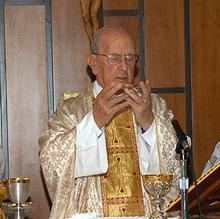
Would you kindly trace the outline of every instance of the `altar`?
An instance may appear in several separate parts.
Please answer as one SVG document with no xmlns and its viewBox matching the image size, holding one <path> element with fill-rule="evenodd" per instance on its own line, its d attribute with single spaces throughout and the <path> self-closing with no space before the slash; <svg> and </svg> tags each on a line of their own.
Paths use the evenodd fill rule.
<svg viewBox="0 0 220 219">
<path fill-rule="evenodd" d="M 83 213 L 85 214 L 80 214 L 74 215 L 70 218 L 68 219 L 148 219 L 148 217 L 96 217 L 96 215 L 92 213 Z M 178 216 L 176 217 L 168 217 L 168 219 L 180 219 L 180 217 Z"/>
</svg>

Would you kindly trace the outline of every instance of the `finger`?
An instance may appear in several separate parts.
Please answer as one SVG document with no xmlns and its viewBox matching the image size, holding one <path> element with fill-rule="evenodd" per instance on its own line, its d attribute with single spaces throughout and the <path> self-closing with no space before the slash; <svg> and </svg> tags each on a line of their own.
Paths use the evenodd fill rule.
<svg viewBox="0 0 220 219">
<path fill-rule="evenodd" d="M 122 94 L 124 95 L 119 95 L 121 96 L 117 97 L 116 96 L 108 101 L 104 104 L 105 103 L 101 104 L 104 106 L 105 104 L 106 108 L 107 108 L 111 111 L 113 107 L 114 107 L 124 102 L 127 102 L 128 96 L 126 94 Z"/>
<path fill-rule="evenodd" d="M 151 89 L 150 88 L 149 81 L 148 80 L 145 82 L 141 81 L 140 83 L 139 81 L 139 85 L 142 90 L 143 96 L 142 94 L 143 98 L 143 101 L 145 101 L 150 98 Z"/>
<path fill-rule="evenodd" d="M 113 114 L 114 114 L 125 108 L 125 107 L 129 106 L 129 102 L 127 101 L 123 101 L 125 102 L 122 102 L 114 106 L 113 106 L 111 110 Z"/>
<path fill-rule="evenodd" d="M 127 95 L 128 95 L 130 99 L 132 99 L 139 104 L 141 104 L 143 102 L 142 99 L 142 95 L 138 93 L 132 89 L 125 88 L 124 90 Z"/>
<path fill-rule="evenodd" d="M 102 98 L 99 98 L 101 97 L 95 99 L 95 106 L 98 107 L 100 108 L 98 109 L 102 109 L 102 111 L 107 112 L 107 114 L 111 112 L 113 107 L 114 107 L 123 102 L 127 102 L 126 101 L 129 97 L 125 94 L 118 96 L 114 96 L 114 97 L 108 100 L 106 100 Z"/>
<path fill-rule="evenodd" d="M 140 87 L 144 96 L 146 96 L 147 92 L 147 82 L 141 81 L 140 80 L 139 85 Z"/>
<path fill-rule="evenodd" d="M 136 102 L 136 101 L 131 98 L 130 97 L 127 101 L 129 104 L 133 109 L 138 109 L 136 108 L 140 107 L 140 104 Z"/>
<path fill-rule="evenodd" d="M 117 96 L 113 96 L 113 98 L 109 101 L 112 106 L 117 105 L 117 104 L 125 101 L 129 98 L 127 94 L 123 93 L 123 94 Z"/>
<path fill-rule="evenodd" d="M 100 96 L 103 97 L 108 100 L 112 98 L 119 90 L 123 88 L 123 84 L 121 83 L 111 82 L 113 83 L 111 83 L 104 88 L 100 93 Z"/>
<path fill-rule="evenodd" d="M 145 84 L 146 84 L 147 89 L 148 93 L 151 93 L 151 90 L 149 81 L 147 80 Z"/>
</svg>

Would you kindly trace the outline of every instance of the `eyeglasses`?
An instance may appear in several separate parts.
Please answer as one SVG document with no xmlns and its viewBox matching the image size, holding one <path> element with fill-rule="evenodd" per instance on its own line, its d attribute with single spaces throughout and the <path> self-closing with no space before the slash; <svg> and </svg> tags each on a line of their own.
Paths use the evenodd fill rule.
<svg viewBox="0 0 220 219">
<path fill-rule="evenodd" d="M 138 55 L 136 54 L 123 54 L 125 55 L 117 54 L 108 54 L 92 53 L 95 55 L 103 56 L 107 57 L 107 59 L 108 63 L 112 65 L 116 65 L 121 63 L 123 58 L 125 59 L 125 63 L 130 66 L 134 65 L 138 58 Z"/>
</svg>

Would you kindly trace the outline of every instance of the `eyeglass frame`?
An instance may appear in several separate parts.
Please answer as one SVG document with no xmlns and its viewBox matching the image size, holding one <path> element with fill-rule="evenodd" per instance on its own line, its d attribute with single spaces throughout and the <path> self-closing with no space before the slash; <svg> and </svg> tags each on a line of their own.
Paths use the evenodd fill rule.
<svg viewBox="0 0 220 219">
<path fill-rule="evenodd" d="M 136 54 L 116 54 L 118 53 L 109 54 L 93 53 L 91 54 L 101 56 L 107 57 L 107 60 L 109 64 L 113 65 L 117 65 L 121 63 L 122 61 L 122 57 L 124 57 L 125 63 L 129 66 L 135 65 L 135 64 L 138 59 L 138 55 Z M 113 55 L 117 55 L 115 56 L 120 57 L 120 61 L 117 63 L 110 63 L 112 62 L 108 60 L 110 60 L 110 56 L 112 56 Z M 134 57 L 133 63 L 129 64 L 127 58 L 126 60 L 126 56 L 129 56 Z"/>
</svg>

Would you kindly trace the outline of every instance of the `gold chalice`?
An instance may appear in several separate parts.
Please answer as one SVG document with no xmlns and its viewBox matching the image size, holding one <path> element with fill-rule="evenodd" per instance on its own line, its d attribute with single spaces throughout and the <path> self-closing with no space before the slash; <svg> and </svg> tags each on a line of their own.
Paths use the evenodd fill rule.
<svg viewBox="0 0 220 219">
<path fill-rule="evenodd" d="M 152 205 L 152 212 L 150 218 L 151 219 L 167 219 L 166 212 L 165 214 L 164 207 L 164 202 L 163 197 L 167 195 L 170 190 L 172 182 L 173 177 L 171 174 L 167 173 L 162 173 L 164 174 L 156 174 L 144 175 L 143 177 L 143 181 L 144 187 L 147 193 L 149 194 Z"/>
</svg>

